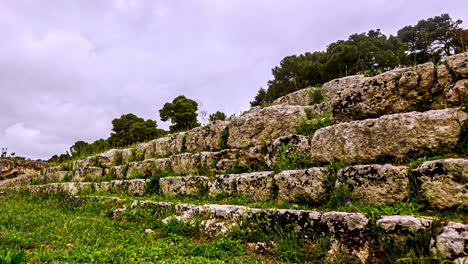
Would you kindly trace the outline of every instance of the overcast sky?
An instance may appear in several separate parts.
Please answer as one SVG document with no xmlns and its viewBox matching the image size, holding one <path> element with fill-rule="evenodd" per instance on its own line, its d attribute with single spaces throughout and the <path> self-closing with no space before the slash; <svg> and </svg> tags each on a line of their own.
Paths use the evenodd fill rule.
<svg viewBox="0 0 468 264">
<path fill-rule="evenodd" d="M 133 113 L 144 118 L 157 120 L 159 127 L 167 128 L 169 124 L 160 121 L 158 111 L 165 103 L 182 94 L 201 103 L 200 108 L 210 113 L 220 110 L 229 115 L 249 109 L 249 102 L 271 77 L 271 70 L 285 56 L 312 51 L 324 50 L 328 43 L 347 38 L 350 34 L 366 32 L 370 29 L 380 28 L 386 35 L 393 34 L 403 26 L 416 24 L 420 20 L 448 12 L 452 18 L 465 20 L 461 27 L 468 27 L 468 1 L 464 0 L 382 0 L 354 1 L 282 0 L 68 0 L 0 0 L 0 25 L 2 36 L 0 45 L 0 147 L 8 147 L 9 151 L 25 157 L 48 159 L 51 155 L 63 153 L 77 140 L 91 141 L 109 137 L 112 119 L 127 113 Z"/>
</svg>

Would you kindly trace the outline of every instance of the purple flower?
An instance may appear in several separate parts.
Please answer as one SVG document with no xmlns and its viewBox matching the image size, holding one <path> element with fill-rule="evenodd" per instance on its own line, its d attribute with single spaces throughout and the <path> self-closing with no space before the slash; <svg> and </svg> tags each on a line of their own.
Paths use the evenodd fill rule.
<svg viewBox="0 0 468 264">
<path fill-rule="evenodd" d="M 72 247 L 68 247 L 67 250 L 70 251 L 72 250 Z"/>
<path fill-rule="evenodd" d="M 406 65 L 403 67 L 408 68 L 409 68 L 409 65 Z"/>
<path fill-rule="evenodd" d="M 149 259 L 145 259 L 146 262 L 149 262 L 151 260 Z"/>
<path fill-rule="evenodd" d="M 422 206 L 426 206 L 427 204 L 423 202 L 418 204 L 418 205 Z"/>
<path fill-rule="evenodd" d="M 348 203 L 351 202 L 351 199 L 348 199 L 344 200 L 344 203 Z"/>
</svg>

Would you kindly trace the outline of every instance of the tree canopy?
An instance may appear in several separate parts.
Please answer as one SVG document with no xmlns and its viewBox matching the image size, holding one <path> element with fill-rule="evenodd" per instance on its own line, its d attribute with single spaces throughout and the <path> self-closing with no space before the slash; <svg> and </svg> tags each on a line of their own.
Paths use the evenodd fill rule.
<svg viewBox="0 0 468 264">
<path fill-rule="evenodd" d="M 200 125 L 197 119 L 198 104 L 196 101 L 189 99 L 182 95 L 180 95 L 171 102 L 165 103 L 162 109 L 159 110 L 160 116 L 162 121 L 166 121 L 170 120 L 173 125 L 170 126 L 170 131 L 173 132 L 185 131 Z"/>
<path fill-rule="evenodd" d="M 326 51 L 307 52 L 303 54 L 287 56 L 281 60 L 280 64 L 272 69 L 273 79 L 267 82 L 267 88 L 260 88 L 254 100 L 250 102 L 252 106 L 260 105 L 265 100 L 272 101 L 287 94 L 310 86 L 319 85 L 336 78 L 355 74 L 372 75 L 395 68 L 401 65 L 426 62 L 430 60 L 439 61 L 443 56 L 465 51 L 468 39 L 468 33 L 458 27 L 462 20 L 453 21 L 447 13 L 442 15 L 420 21 L 414 26 L 407 26 L 399 30 L 397 36 L 385 36 L 379 29 L 371 30 L 366 33 L 350 35 L 347 40 L 339 40 L 328 45 Z"/>
<path fill-rule="evenodd" d="M 209 115 L 209 121 L 212 122 L 219 120 L 225 121 L 226 120 L 226 116 L 225 113 L 218 111 L 214 113 Z"/>
<path fill-rule="evenodd" d="M 164 131 L 160 129 L 157 129 L 156 121 L 148 119 L 149 120 L 145 120 L 133 114 L 129 113 L 121 116 L 120 118 L 117 118 L 112 121 L 113 128 L 112 129 L 113 133 L 109 136 L 108 142 L 113 146 L 119 147 L 126 146 L 139 142 L 141 142 L 152 139 L 164 134 Z"/>
</svg>

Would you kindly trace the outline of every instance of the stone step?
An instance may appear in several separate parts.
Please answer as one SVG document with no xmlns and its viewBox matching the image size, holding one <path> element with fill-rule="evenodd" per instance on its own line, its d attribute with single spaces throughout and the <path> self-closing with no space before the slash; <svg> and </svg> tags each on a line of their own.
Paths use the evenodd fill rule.
<svg viewBox="0 0 468 264">
<path fill-rule="evenodd" d="M 225 196 L 238 196 L 247 197 L 257 202 L 262 202 L 271 200 L 288 201 L 295 201 L 300 200 L 319 205 L 328 202 L 331 190 L 344 187 L 349 190 L 349 198 L 365 201 L 370 204 L 393 204 L 403 201 L 411 196 L 411 188 L 417 188 L 416 192 L 424 192 L 433 207 L 440 209 L 448 209 L 458 205 L 468 206 L 468 194 L 466 190 L 466 184 L 468 177 L 468 159 L 445 159 L 424 162 L 413 170 L 405 166 L 382 165 L 378 164 L 357 165 L 345 167 L 338 171 L 336 180 L 329 178 L 332 176 L 326 167 L 314 167 L 302 170 L 290 170 L 278 172 L 269 171 L 235 174 L 216 175 L 211 178 L 204 176 L 194 176 L 164 177 L 159 179 L 160 194 L 167 197 L 180 196 L 209 197 L 213 198 Z M 95 179 L 94 176 L 84 175 L 87 171 L 94 175 L 95 170 L 91 168 L 83 168 L 75 172 L 74 180 L 78 174 L 81 179 Z M 48 184 L 31 187 L 38 189 L 43 188 L 49 190 Z M 415 178 L 419 185 L 411 187 L 410 181 Z M 91 184 L 86 182 L 76 182 L 77 186 Z M 147 184 L 149 180 L 134 180 L 139 183 L 144 181 L 143 185 Z M 334 181 L 335 186 L 330 186 L 330 180 Z M 68 187 L 73 183 L 62 183 Z M 132 182 L 123 180 L 111 182 Z M 95 183 L 107 186 L 107 183 Z"/>
<path fill-rule="evenodd" d="M 125 207 L 113 211 L 112 216 L 116 216 L 123 211 L 128 210 L 162 210 L 174 214 L 164 219 L 162 223 L 167 223 L 173 219 L 190 224 L 195 220 L 200 219 L 200 224 L 207 234 L 212 237 L 217 237 L 224 233 L 237 230 L 268 230 L 272 231 L 280 229 L 282 233 L 296 231 L 302 238 L 315 239 L 319 237 L 330 237 L 332 251 L 342 248 L 346 248 L 349 254 L 364 263 L 374 263 L 376 257 L 374 253 L 379 250 L 378 239 L 384 237 L 390 239 L 403 240 L 405 236 L 411 235 L 417 232 L 424 232 L 431 235 L 431 250 L 435 253 L 439 253 L 447 259 L 459 261 L 467 256 L 465 244 L 468 239 L 468 224 L 450 222 L 444 225 L 441 233 L 433 232 L 440 224 L 439 220 L 432 217 L 417 217 L 405 215 L 396 215 L 382 216 L 372 219 L 361 213 L 337 212 L 322 212 L 302 210 L 250 208 L 243 206 L 212 204 L 208 205 L 176 204 L 161 202 L 134 200 L 129 208 Z"/>
</svg>

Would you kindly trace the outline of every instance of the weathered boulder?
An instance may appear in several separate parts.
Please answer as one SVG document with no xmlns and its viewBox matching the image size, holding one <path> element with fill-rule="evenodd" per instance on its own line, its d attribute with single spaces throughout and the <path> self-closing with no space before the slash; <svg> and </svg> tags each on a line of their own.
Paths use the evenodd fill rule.
<svg viewBox="0 0 468 264">
<path fill-rule="evenodd" d="M 238 174 L 228 174 L 226 175 L 217 175 L 215 176 L 215 180 L 209 184 L 209 194 L 211 197 L 224 196 L 231 196 L 236 194 L 237 190 L 237 186 Z"/>
<path fill-rule="evenodd" d="M 351 75 L 353 76 L 349 76 L 342 78 L 332 80 L 324 84 L 322 88 L 322 96 L 327 100 L 331 100 L 335 94 L 349 87 L 354 86 L 358 84 L 365 79 L 365 75 Z"/>
<path fill-rule="evenodd" d="M 421 184 L 421 188 L 425 191 L 425 195 L 430 199 L 432 206 L 442 209 L 449 208 L 458 205 L 468 206 L 468 159 L 445 159 L 425 162 L 418 167 L 413 171 L 413 175 L 417 177 Z"/>
<path fill-rule="evenodd" d="M 130 180 L 117 180 L 111 181 L 110 186 L 110 190 L 113 191 L 118 190 L 130 194 L 137 196 L 143 196 L 145 190 L 146 184 L 150 181 L 147 179 L 134 179 Z"/>
<path fill-rule="evenodd" d="M 53 182 L 62 181 L 70 177 L 73 173 L 68 171 L 58 171 L 50 173 L 38 176 L 38 180 L 43 183 L 48 183 Z"/>
<path fill-rule="evenodd" d="M 190 130 L 186 132 L 186 148 L 188 152 L 197 153 L 195 152 L 218 150 L 221 148 L 220 144 L 224 133 L 225 141 L 228 135 L 225 131 L 230 121 L 223 121 L 219 120 L 209 124 L 205 126 L 201 126 Z"/>
<path fill-rule="evenodd" d="M 35 173 L 41 170 L 49 168 L 51 164 L 45 162 L 28 160 L 5 159 L 0 159 L 0 179 L 4 178 L 13 177 L 20 174 Z"/>
<path fill-rule="evenodd" d="M 453 222 L 449 222 L 447 226 L 443 227 L 443 232 L 431 241 L 431 249 L 434 254 L 437 254 L 439 251 L 445 258 L 454 259 L 460 259 L 468 257 L 468 249 L 467 245 L 468 241 L 468 224 L 457 223 Z"/>
<path fill-rule="evenodd" d="M 280 151 L 292 152 L 299 153 L 307 154 L 311 151 L 310 146 L 310 140 L 307 136 L 292 134 L 291 135 L 285 136 L 280 137 L 266 143 L 266 154 L 264 158 L 267 166 L 272 169 L 276 164 L 276 161 Z"/>
<path fill-rule="evenodd" d="M 462 104 L 465 96 L 468 91 L 468 79 L 464 79 L 462 80 L 458 80 L 453 87 L 454 88 L 446 89 L 444 92 L 444 94 L 447 104 L 454 105 L 458 105 Z"/>
<path fill-rule="evenodd" d="M 433 109 L 440 109 L 450 107 L 459 106 L 461 101 L 453 100 L 450 89 L 454 84 L 454 77 L 450 71 L 454 72 L 459 78 L 465 78 L 468 73 L 468 52 L 447 57 L 447 65 L 439 65 L 435 71 L 436 66 L 431 62 L 418 65 L 413 68 L 408 68 L 392 70 L 369 78 L 354 78 L 352 83 L 339 86 L 340 79 L 332 81 L 328 84 L 324 85 L 324 94 L 328 94 L 335 83 L 339 88 L 335 88 L 332 96 L 329 102 L 334 122 L 337 123 L 368 118 L 375 118 L 384 115 L 414 111 L 412 110 L 423 111 Z M 348 77 L 342 79 L 345 84 Z"/>
<path fill-rule="evenodd" d="M 160 182 L 161 193 L 166 196 L 179 196 L 177 195 L 186 196 L 203 196 L 208 194 L 208 188 L 209 178 L 204 176 L 191 176 L 189 177 L 169 177 L 161 178 L 159 184 Z"/>
<path fill-rule="evenodd" d="M 422 112 L 414 112 L 388 115 L 375 119 L 342 123 L 319 129 L 315 133 L 311 141 L 311 155 L 314 160 L 326 163 L 336 160 L 345 160 L 352 163 L 361 162 L 372 162 L 384 158 L 406 158 L 412 155 L 427 153 L 443 145 L 454 146 L 460 138 L 461 124 L 468 119 L 468 114 L 458 109 L 445 109 Z"/>
<path fill-rule="evenodd" d="M 408 190 L 408 167 L 400 166 L 393 166 L 388 164 L 386 165 L 357 165 L 348 167 L 338 171 L 336 187 L 341 186 L 345 186 L 349 188 L 353 195 L 359 199 L 364 199 L 367 203 L 378 204 L 383 203 L 390 204 L 400 202 L 406 197 Z"/>
<path fill-rule="evenodd" d="M 278 195 L 277 199 L 283 201 L 291 201 L 298 200 L 310 203 L 314 203 L 317 204 L 322 202 L 327 198 L 327 194 L 325 186 L 327 177 L 323 171 L 323 168 L 318 168 L 317 167 L 304 170 L 294 170 L 282 171 L 274 176 L 274 181 L 278 189 Z"/>
<path fill-rule="evenodd" d="M 249 197 L 255 201 L 265 201 L 271 199 L 273 194 L 273 176 L 274 172 L 251 172 L 253 173 L 248 173 L 238 174 L 237 179 L 236 190 L 238 195 Z"/>
<path fill-rule="evenodd" d="M 122 149 L 122 163 L 125 164 L 126 164 L 133 161 L 136 154 L 136 150 L 132 148 Z"/>
<path fill-rule="evenodd" d="M 317 89 L 320 94 L 320 88 L 314 87 L 310 87 L 312 88 L 307 88 L 299 90 L 276 99 L 273 102 L 274 105 L 280 104 L 295 105 L 306 106 L 320 103 L 321 102 L 316 102 L 313 97 L 313 93 L 317 91 Z"/>
<path fill-rule="evenodd" d="M 134 162 L 129 163 L 126 175 L 126 178 L 141 178 L 141 177 L 145 178 L 150 177 L 158 173 L 170 170 L 171 166 L 171 162 L 169 158 L 164 158 L 160 159 L 146 159 L 142 161 Z"/>
<path fill-rule="evenodd" d="M 186 132 L 182 132 L 172 135 L 167 143 L 167 147 L 168 155 L 174 155 L 182 152 L 184 146 L 185 136 Z"/>
<path fill-rule="evenodd" d="M 274 106 L 262 108 L 258 108 L 254 111 L 252 110 L 232 119 L 228 126 L 229 132 L 228 145 L 232 147 L 238 148 L 255 145 L 260 145 L 264 142 L 278 137 L 288 135 L 295 132 L 296 127 L 306 116 L 303 106 L 281 105 L 274 105 Z"/>
<path fill-rule="evenodd" d="M 215 169 L 216 165 L 219 160 L 223 158 L 223 152 L 201 152 L 194 154 L 188 153 L 184 153 L 176 155 L 172 155 L 170 158 L 171 169 L 174 173 L 183 174 L 197 173 L 198 172 L 209 169 Z"/>
<path fill-rule="evenodd" d="M 122 150 L 113 149 L 103 153 L 102 153 L 96 156 L 97 161 L 95 162 L 98 163 L 104 167 L 109 168 L 116 165 L 121 165 L 122 161 Z"/>
<path fill-rule="evenodd" d="M 393 234 L 406 235 L 410 233 L 413 233 L 419 230 L 431 229 L 433 220 L 431 218 L 423 217 L 418 217 L 403 215 L 392 215 L 390 216 L 382 216 L 377 219 L 376 224 L 384 233 L 389 234 Z"/>
<path fill-rule="evenodd" d="M 76 182 L 87 181 L 93 181 L 103 176 L 104 171 L 103 168 L 97 167 L 84 167 L 76 170 L 74 172 L 73 176 L 72 181 Z"/>
<path fill-rule="evenodd" d="M 110 174 L 112 179 L 124 179 L 127 177 L 128 165 L 120 165 L 118 166 L 114 166 L 110 168 L 109 173 Z"/>
<path fill-rule="evenodd" d="M 446 58 L 447 66 L 451 68 L 456 75 L 457 77 L 468 78 L 468 52 L 464 52 L 464 53 L 457 54 Z"/>
</svg>

